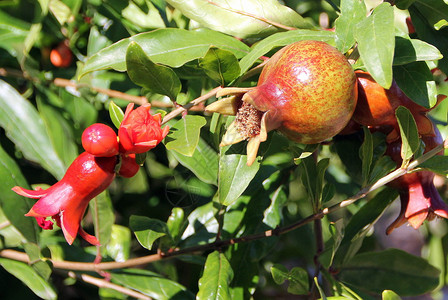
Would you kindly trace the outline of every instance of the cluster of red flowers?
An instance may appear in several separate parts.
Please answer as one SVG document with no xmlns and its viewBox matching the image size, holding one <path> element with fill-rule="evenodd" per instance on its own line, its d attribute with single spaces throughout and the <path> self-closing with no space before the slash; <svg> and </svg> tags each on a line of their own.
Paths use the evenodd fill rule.
<svg viewBox="0 0 448 300">
<path fill-rule="evenodd" d="M 83 216 L 90 200 L 105 190 L 113 181 L 117 173 L 124 177 L 132 177 L 138 172 L 139 166 L 135 159 L 135 154 L 147 152 L 159 144 L 167 134 L 169 130 L 168 126 L 161 128 L 162 119 L 160 114 L 150 115 L 150 104 L 143 105 L 134 110 L 134 104 L 128 104 L 125 114 L 117 135 L 112 128 L 104 124 L 97 123 L 90 126 L 82 133 L 82 144 L 85 151 L 77 157 L 69 167 L 61 180 L 47 189 L 28 190 L 17 186 L 12 189 L 18 194 L 30 198 L 39 199 L 25 216 L 35 217 L 39 225 L 44 229 L 53 229 L 53 220 L 61 228 L 68 243 L 72 244 L 78 233 L 88 242 L 94 245 L 99 245 L 98 239 L 94 236 L 87 234 L 80 225 Z"/>
<path fill-rule="evenodd" d="M 399 132 L 399 127 L 394 111 L 400 106 L 407 107 L 415 119 L 419 134 L 425 146 L 424 152 L 428 152 L 444 142 L 437 128 L 427 116 L 428 109 L 417 104 L 407 97 L 394 81 L 389 89 L 385 89 L 373 80 L 369 73 L 357 71 L 358 85 L 358 103 L 353 118 L 356 123 L 366 126 L 374 130 L 378 130 L 388 134 L 386 155 L 390 156 L 399 168 L 402 164 L 401 151 L 402 143 Z M 387 229 L 387 234 L 391 233 L 394 229 L 408 222 L 415 229 L 419 228 L 425 220 L 431 220 L 437 217 L 448 218 L 448 206 L 441 198 L 433 182 L 435 175 L 432 171 L 421 171 L 405 174 L 388 184 L 399 191 L 401 204 L 401 211 L 398 217 Z M 439 94 L 436 106 L 447 97 Z"/>
</svg>

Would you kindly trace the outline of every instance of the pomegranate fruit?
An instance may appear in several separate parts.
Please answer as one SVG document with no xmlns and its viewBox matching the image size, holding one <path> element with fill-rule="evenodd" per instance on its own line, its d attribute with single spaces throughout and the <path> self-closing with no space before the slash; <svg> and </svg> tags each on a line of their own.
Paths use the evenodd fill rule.
<svg viewBox="0 0 448 300">
<path fill-rule="evenodd" d="M 86 152 L 98 157 L 111 157 L 117 155 L 119 151 L 119 145 L 115 131 L 110 127 L 104 124 L 96 123 L 91 125 L 85 129 L 82 135 L 82 145 Z"/>
<path fill-rule="evenodd" d="M 435 175 L 433 172 L 425 170 L 406 174 L 396 179 L 390 183 L 388 185 L 398 190 L 400 195 L 401 209 L 399 215 L 393 223 L 387 228 L 386 233 L 389 234 L 396 228 L 408 222 L 415 229 L 419 228 L 425 220 L 432 220 L 436 217 L 448 218 L 448 206 L 441 198 L 433 182 Z M 422 140 L 425 144 L 425 153 L 431 150 L 443 143 L 442 135 L 434 125 L 434 136 L 422 136 Z M 401 140 L 396 140 L 388 145 L 386 152 L 397 164 L 397 166 L 401 166 L 402 162 L 401 155 Z M 438 154 L 443 154 L 443 151 Z"/>
<path fill-rule="evenodd" d="M 353 120 L 362 125 L 370 127 L 383 127 L 389 134 L 387 138 L 390 143 L 399 138 L 399 126 L 395 115 L 395 111 L 399 106 L 403 106 L 409 109 L 413 116 L 417 124 L 418 130 L 421 135 L 435 136 L 434 128 L 431 121 L 426 114 L 431 110 L 417 104 L 407 97 L 394 80 L 389 90 L 385 89 L 375 82 L 369 73 L 357 70 L 355 73 L 358 81 L 358 99 L 357 106 L 353 115 Z M 439 95 L 436 105 L 447 97 L 443 95 Z"/>
<path fill-rule="evenodd" d="M 267 139 L 267 132 L 277 129 L 290 139 L 296 142 L 307 144 L 319 143 L 336 135 L 347 125 L 355 109 L 357 97 L 356 78 L 353 68 L 342 53 L 325 42 L 315 41 L 299 41 L 282 48 L 268 60 L 261 73 L 256 87 L 250 88 L 226 88 L 219 91 L 218 96 L 231 95 L 207 106 L 206 110 L 236 116 L 235 120 L 229 127 L 221 142 L 222 146 L 236 143 L 248 139 L 247 152 L 247 164 L 251 165 L 255 160 L 260 143 Z"/>
<path fill-rule="evenodd" d="M 56 67 L 61 68 L 65 68 L 70 66 L 73 60 L 73 55 L 68 45 L 70 41 L 66 40 L 58 44 L 56 47 L 51 50 L 50 55 L 50 60 L 52 64 Z"/>
</svg>

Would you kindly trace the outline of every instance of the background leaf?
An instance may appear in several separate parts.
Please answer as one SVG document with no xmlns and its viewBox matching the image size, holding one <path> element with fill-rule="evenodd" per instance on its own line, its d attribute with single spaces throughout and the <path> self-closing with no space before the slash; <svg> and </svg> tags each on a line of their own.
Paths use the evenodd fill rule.
<svg viewBox="0 0 448 300">
<path fill-rule="evenodd" d="M 174 102 L 182 87 L 179 79 L 173 70 L 165 66 L 153 63 L 146 55 L 142 48 L 136 42 L 131 42 L 128 47 L 126 53 L 126 63 L 127 73 L 133 82 L 155 93 L 168 96 Z"/>
<path fill-rule="evenodd" d="M 443 57 L 439 50 L 435 47 L 423 41 L 416 39 L 408 39 L 401 37 L 396 36 L 395 39 L 395 46 L 393 64 L 394 66 L 398 65 L 402 65 L 416 61 L 432 61 L 441 59 Z"/>
<path fill-rule="evenodd" d="M 117 129 L 119 128 L 124 117 L 124 113 L 122 109 L 112 101 L 110 102 L 109 103 L 109 115 L 111 120 Z"/>
<path fill-rule="evenodd" d="M 189 31 L 176 28 L 169 28 L 165 29 L 161 29 L 135 35 L 129 38 L 123 39 L 103 49 L 97 53 L 89 57 L 80 75 L 80 77 L 90 72 L 112 68 L 119 71 L 126 71 L 125 57 L 127 48 L 132 41 L 141 46 L 143 50 L 152 62 L 159 64 L 163 64 L 172 67 L 179 67 L 190 61 L 203 57 L 211 46 L 213 46 L 231 51 L 239 59 L 248 52 L 249 48 L 243 43 L 229 36 L 209 30 L 204 29 L 193 31 Z"/>
<path fill-rule="evenodd" d="M 397 249 L 389 249 L 378 252 L 372 252 L 359 254 L 343 266 L 338 276 L 340 280 L 367 292 L 371 292 L 379 294 L 386 289 L 392 290 L 402 296 L 411 296 L 420 295 L 431 290 L 438 285 L 439 277 L 439 271 L 425 260 L 421 258 Z"/>
<path fill-rule="evenodd" d="M 142 246 L 150 250 L 151 250 L 153 245 L 154 241 L 168 234 L 168 229 L 166 223 L 163 222 L 157 219 L 153 219 L 146 217 L 133 215 L 130 219 L 130 227 L 134 232 L 138 240 Z"/>
<path fill-rule="evenodd" d="M 277 0 L 247 0 L 243 3 L 239 1 L 232 0 L 228 1 L 218 0 L 214 1 L 215 5 L 209 1 L 201 0 L 191 0 L 187 2 L 178 0 L 167 0 L 168 3 L 181 11 L 184 15 L 193 20 L 208 28 L 241 38 L 256 37 L 263 37 L 281 30 L 244 13 L 246 13 L 288 26 L 299 28 L 312 28 L 312 25 L 309 23 L 297 13 L 288 7 L 280 4 Z"/>
<path fill-rule="evenodd" d="M 358 44 L 358 50 L 361 58 L 368 72 L 370 73 L 377 83 L 387 89 L 392 85 L 392 66 L 395 42 L 394 16 L 393 9 L 389 3 L 382 3 L 374 9 L 373 13 L 369 17 L 357 24 L 357 28 L 354 32 L 356 40 Z"/>
<path fill-rule="evenodd" d="M 301 268 L 297 267 L 292 268 L 289 272 L 284 266 L 279 264 L 275 264 L 275 265 L 271 267 L 271 273 L 274 280 L 278 285 L 283 284 L 284 281 L 287 280 L 289 281 L 288 292 L 297 295 L 304 295 L 308 293 L 309 286 L 308 275 L 307 271 Z"/>
<path fill-rule="evenodd" d="M 8 259 L 0 258 L 0 265 L 6 270 L 13 275 L 19 279 L 28 287 L 38 296 L 44 299 L 57 299 L 57 295 L 52 286 L 48 282 L 48 281 L 39 276 L 33 268 L 24 263 Z"/>
<path fill-rule="evenodd" d="M 64 164 L 55 151 L 49 138 L 42 120 L 35 108 L 14 89 L 4 81 L 0 80 L 0 89 L 2 92 L 0 95 L 0 126 L 4 128 L 8 136 L 23 153 L 26 158 L 32 161 L 40 164 L 53 175 L 58 179 L 62 178 L 65 172 L 65 168 Z"/>
<path fill-rule="evenodd" d="M 89 206 L 92 216 L 95 229 L 95 235 L 103 246 L 107 245 L 110 240 L 112 232 L 112 227 L 115 221 L 115 217 L 111 200 L 108 191 L 104 191 L 89 202 Z"/>
</svg>

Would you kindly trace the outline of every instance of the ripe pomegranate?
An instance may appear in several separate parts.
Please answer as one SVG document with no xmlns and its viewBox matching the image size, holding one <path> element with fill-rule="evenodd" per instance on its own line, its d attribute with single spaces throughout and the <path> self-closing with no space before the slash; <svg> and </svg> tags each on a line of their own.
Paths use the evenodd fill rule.
<svg viewBox="0 0 448 300">
<path fill-rule="evenodd" d="M 425 170 L 406 174 L 396 179 L 387 185 L 399 190 L 401 205 L 401 210 L 399 215 L 393 223 L 387 228 L 386 233 L 389 234 L 396 228 L 407 222 L 416 229 L 420 227 L 425 220 L 432 220 L 436 217 L 441 217 L 448 218 L 448 206 L 441 198 L 433 182 L 435 175 L 433 172 Z M 425 144 L 425 152 L 432 150 L 443 142 L 441 135 L 437 128 L 434 125 L 434 136 L 422 136 L 422 140 Z M 401 166 L 402 162 L 401 155 L 401 140 L 396 140 L 388 145 L 386 152 L 397 164 L 397 166 Z M 443 151 L 438 154 L 442 155 Z"/>
<path fill-rule="evenodd" d="M 375 82 L 369 73 L 357 70 L 356 75 L 358 83 L 358 101 L 356 109 L 353 115 L 353 120 L 362 125 L 372 127 L 378 127 L 389 128 L 388 142 L 391 142 L 399 138 L 399 126 L 395 115 L 395 111 L 399 106 L 403 106 L 409 109 L 413 116 L 417 124 L 419 133 L 422 135 L 434 136 L 435 134 L 432 123 L 426 114 L 431 110 L 417 104 L 407 97 L 394 80 L 389 90 L 385 89 Z M 447 96 L 439 95 L 436 105 L 442 101 Z"/>
<path fill-rule="evenodd" d="M 91 125 L 85 129 L 82 135 L 82 144 L 84 149 L 89 153 L 98 157 L 109 157 L 117 155 L 119 151 L 119 146 L 116 133 L 112 128 L 104 124 L 96 123 Z"/>
<path fill-rule="evenodd" d="M 210 111 L 236 115 L 235 121 L 231 124 L 223 138 L 221 145 L 229 145 L 244 140 L 249 140 L 247 147 L 247 164 L 251 165 L 255 159 L 260 143 L 266 140 L 267 132 L 276 129 L 295 142 L 310 144 L 319 143 L 334 136 L 347 125 L 355 109 L 357 96 L 356 77 L 352 67 L 343 54 L 333 47 L 324 42 L 316 41 L 300 41 L 282 48 L 270 58 L 262 70 L 257 86 L 252 88 L 226 88 L 221 90 L 217 96 L 233 95 L 209 105 L 206 109 Z"/>
<path fill-rule="evenodd" d="M 61 68 L 65 68 L 70 66 L 73 60 L 73 55 L 68 45 L 68 41 L 67 40 L 58 44 L 55 48 L 51 50 L 50 55 L 50 60 L 52 64 L 56 67 Z"/>
</svg>

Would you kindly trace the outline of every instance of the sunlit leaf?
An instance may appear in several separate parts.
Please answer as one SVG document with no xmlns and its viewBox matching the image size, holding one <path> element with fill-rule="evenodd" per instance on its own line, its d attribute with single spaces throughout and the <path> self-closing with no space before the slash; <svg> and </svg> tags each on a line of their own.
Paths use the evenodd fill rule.
<svg viewBox="0 0 448 300">
<path fill-rule="evenodd" d="M 336 41 L 336 45 L 339 51 L 343 53 L 347 52 L 355 43 L 355 39 L 352 33 L 355 31 L 357 24 L 363 20 L 367 17 L 367 12 L 366 7 L 364 1 L 358 0 L 342 0 L 340 7 L 341 13 L 335 22 Z"/>
<path fill-rule="evenodd" d="M 401 156 L 404 162 L 409 161 L 419 148 L 420 142 L 417 126 L 415 121 L 410 111 L 406 108 L 402 106 L 399 106 L 396 111 L 396 115 L 397 119 L 400 129 L 401 141 L 402 139 Z"/>
<path fill-rule="evenodd" d="M 199 136 L 201 128 L 206 125 L 206 121 L 204 117 L 191 115 L 186 115 L 178 121 L 170 128 L 170 132 L 165 141 L 165 145 L 168 150 L 174 150 L 185 156 L 192 156 L 194 153 L 199 142 Z"/>
<path fill-rule="evenodd" d="M 233 278 L 233 271 L 230 264 L 226 258 L 224 254 L 214 251 L 208 255 L 204 268 L 203 274 L 199 281 L 199 291 L 196 297 L 197 300 L 210 299 L 231 299 L 229 289 L 229 285 Z"/>
<path fill-rule="evenodd" d="M 174 102 L 181 89 L 181 83 L 179 78 L 171 68 L 161 65 L 156 64 L 149 59 L 141 47 L 136 42 L 131 42 L 127 48 L 126 57 L 126 63 L 127 73 L 133 82 L 147 89 L 152 92 L 167 96 Z"/>
<path fill-rule="evenodd" d="M 110 101 L 109 104 L 109 115 L 111 120 L 117 129 L 119 128 L 124 117 L 124 113 L 122 109 L 112 101 Z"/>
<path fill-rule="evenodd" d="M 157 219 L 153 219 L 146 217 L 133 215 L 130 219 L 130 227 L 134 232 L 138 240 L 142 246 L 150 250 L 151 250 L 154 242 L 158 239 L 168 234 L 168 229 L 166 223 L 163 222 Z"/>
<path fill-rule="evenodd" d="M 293 10 L 275 0 L 247 0 L 243 2 L 236 0 L 216 0 L 212 2 L 204 0 L 192 0 L 188 1 L 174 0 L 166 0 L 169 4 L 178 9 L 187 17 L 194 20 L 204 26 L 214 30 L 223 32 L 230 35 L 242 38 L 255 37 L 264 37 L 279 31 L 280 29 L 266 22 L 262 21 L 256 18 L 262 18 L 266 20 L 276 22 L 287 26 L 299 28 L 312 28 L 311 24 Z"/>
<path fill-rule="evenodd" d="M 395 40 L 394 15 L 393 9 L 390 4 L 385 2 L 376 7 L 371 15 L 357 25 L 354 32 L 355 38 L 358 44 L 358 50 L 361 58 L 367 70 L 378 83 L 385 88 L 389 88 L 392 83 L 392 65 L 394 52 Z"/>
<path fill-rule="evenodd" d="M 239 63 L 237 59 L 233 53 L 229 51 L 216 48 L 210 48 L 207 53 L 204 57 L 199 59 L 199 66 L 204 69 L 205 73 L 211 78 L 217 82 L 222 86 L 224 86 L 229 83 L 233 80 L 240 74 L 240 70 Z"/>
</svg>

